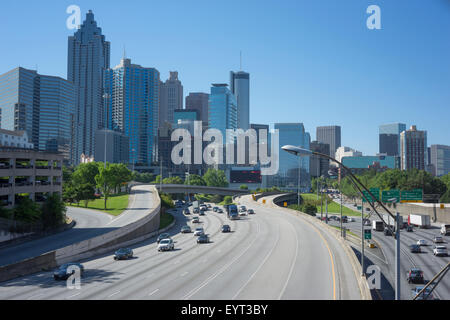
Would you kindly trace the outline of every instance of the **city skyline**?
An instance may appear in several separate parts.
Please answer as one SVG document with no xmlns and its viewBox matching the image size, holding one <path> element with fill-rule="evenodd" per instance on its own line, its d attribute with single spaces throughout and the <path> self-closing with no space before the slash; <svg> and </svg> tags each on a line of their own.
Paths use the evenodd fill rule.
<svg viewBox="0 0 450 320">
<path fill-rule="evenodd" d="M 401 29 L 420 9 L 419 1 L 400 1 L 395 4 L 379 3 L 383 14 L 383 30 L 370 31 L 365 26 L 367 4 L 353 1 L 339 6 L 330 3 L 326 11 L 323 5 L 287 2 L 275 9 L 278 22 L 282 17 L 301 18 L 292 32 L 305 41 L 306 52 L 299 43 L 285 42 L 287 35 L 274 43 L 280 50 L 261 51 L 263 35 L 272 38 L 287 25 L 282 23 L 275 31 L 247 27 L 242 37 L 225 48 L 215 40 L 207 53 L 202 51 L 206 44 L 199 46 L 199 40 L 177 52 L 170 52 L 176 44 L 163 40 L 185 25 L 185 18 L 177 14 L 170 25 L 159 35 L 147 28 L 137 29 L 131 20 L 119 28 L 113 24 L 117 15 L 130 9 L 125 7 L 109 8 L 105 2 L 92 5 L 85 1 L 79 1 L 83 19 L 88 10 L 92 9 L 104 35 L 111 44 L 111 64 L 116 65 L 119 61 L 125 44 L 129 56 L 139 64 L 155 68 L 165 75 L 172 70 L 178 70 L 184 87 L 184 98 L 191 92 L 208 92 L 211 83 L 226 83 L 230 70 L 239 70 L 239 51 L 243 52 L 243 70 L 252 74 L 250 123 L 266 123 L 272 126 L 277 122 L 302 122 L 309 133 L 321 125 L 338 125 L 342 127 L 342 144 L 360 150 L 365 154 L 376 154 L 378 149 L 378 128 L 381 124 L 399 122 L 413 124 L 428 131 L 428 144 L 450 144 L 450 135 L 444 123 L 422 115 L 424 108 L 441 118 L 448 117 L 450 112 L 444 105 L 450 97 L 444 85 L 450 77 L 448 62 L 440 58 L 450 53 L 450 46 L 444 42 L 427 40 L 430 34 L 444 38 L 450 9 L 439 1 L 430 2 L 425 21 L 410 26 L 416 33 L 414 39 L 401 37 Z M 0 73 L 4 73 L 20 65 L 33 70 L 38 63 L 38 73 L 65 77 L 67 48 L 67 36 L 74 33 L 64 25 L 68 15 L 65 10 L 70 3 L 64 1 L 35 18 L 16 4 L 4 4 L 5 23 L 23 14 L 22 23 L 14 36 L 22 41 L 32 41 L 34 31 L 31 26 L 38 23 L 48 35 L 31 59 L 28 53 L 9 49 L 0 63 Z M 144 33 L 165 45 L 158 51 L 149 53 L 139 41 L 128 41 L 130 35 L 138 37 Z M 162 20 L 171 14 L 166 10 L 181 5 L 190 13 L 206 4 L 200 1 L 190 7 L 180 2 L 172 5 L 157 4 L 155 10 L 163 13 Z M 17 39 L 0 30 L 6 42 L 14 49 Z M 248 15 L 252 4 L 244 4 L 237 17 Z M 329 28 L 339 22 L 344 24 L 339 32 Z M 176 39 L 183 46 L 186 42 L 183 31 Z M 226 37 L 232 37 L 239 31 L 232 27 Z M 252 35 L 258 36 L 247 45 L 243 41 Z M 274 51 L 283 51 L 286 59 L 281 65 L 280 54 Z M 28 11 L 32 12 L 37 4 L 28 4 Z M 142 14 L 134 10 L 135 20 L 139 20 Z M 323 34 L 325 41 L 318 43 L 318 34 Z M 319 20 L 313 21 L 307 17 L 305 11 Z M 299 63 L 291 59 L 299 53 Z M 219 19 L 217 25 L 221 28 L 225 22 Z M 143 12 L 149 6 L 142 1 Z M 436 62 L 427 62 L 431 54 Z M 338 18 L 328 13 L 335 10 Z M 317 57 L 313 57 L 319 49 L 323 49 Z M 383 86 L 382 94 L 374 94 Z M 343 81 L 335 82 L 339 74 Z M 335 52 L 328 50 L 336 44 Z M 352 68 L 344 70 L 351 61 Z M 377 110 L 370 117 L 369 110 Z M 349 18 L 345 24 L 341 18 Z M 265 65 L 271 69 L 260 68 Z M 290 63 L 290 68 L 283 68 Z"/>
</svg>

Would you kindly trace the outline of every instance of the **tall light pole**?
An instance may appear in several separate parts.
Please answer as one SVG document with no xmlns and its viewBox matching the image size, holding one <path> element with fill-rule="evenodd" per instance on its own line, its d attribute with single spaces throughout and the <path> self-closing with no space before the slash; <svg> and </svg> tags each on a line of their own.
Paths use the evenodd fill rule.
<svg viewBox="0 0 450 320">
<path fill-rule="evenodd" d="M 400 216 L 399 212 L 396 212 L 395 235 L 396 242 L 395 251 L 395 300 L 401 300 L 400 293 L 400 239 L 400 227 L 399 216 Z M 397 198 L 390 198 L 392 199 L 387 200 L 395 205 L 397 202 Z"/>
<path fill-rule="evenodd" d="M 361 275 L 364 276 L 365 276 L 365 268 L 364 259 L 365 255 L 364 250 L 365 250 L 364 243 L 364 217 L 364 210 L 363 199 L 361 199 L 361 270 L 362 268 Z"/>
<path fill-rule="evenodd" d="M 300 191 L 301 193 L 300 189 L 301 169 L 301 157 L 299 157 L 299 161 L 298 174 L 298 191 L 297 189 L 298 193 L 297 191 L 298 204 L 297 202 L 298 206 L 298 210 L 300 210 Z"/>
</svg>

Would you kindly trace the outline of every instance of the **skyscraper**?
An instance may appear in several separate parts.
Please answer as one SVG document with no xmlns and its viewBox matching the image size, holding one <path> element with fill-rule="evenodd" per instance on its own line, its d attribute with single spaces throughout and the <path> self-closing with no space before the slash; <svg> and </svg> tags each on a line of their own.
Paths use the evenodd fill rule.
<svg viewBox="0 0 450 320">
<path fill-rule="evenodd" d="M 402 170 L 407 170 L 415 168 L 420 170 L 424 170 L 427 163 L 426 159 L 427 153 L 427 131 L 418 131 L 415 125 L 414 125 L 408 130 L 403 131 L 400 135 L 400 161 Z"/>
<path fill-rule="evenodd" d="M 316 128 L 316 140 L 321 143 L 329 144 L 330 148 L 330 153 L 329 155 L 334 158 L 336 150 L 341 146 L 341 127 L 339 126 L 321 126 Z"/>
<path fill-rule="evenodd" d="M 159 103 L 159 92 L 160 76 L 159 71 L 154 68 L 145 68 L 139 65 L 131 64 L 131 60 L 124 58 L 119 65 L 112 69 L 105 70 L 105 96 L 107 116 L 107 124 L 109 129 L 122 132 L 129 138 L 129 158 L 131 163 L 136 163 L 150 165 L 152 161 L 157 160 L 158 109 Z"/>
<path fill-rule="evenodd" d="M 311 176 L 315 177 L 319 177 L 323 175 L 326 176 L 328 175 L 329 166 L 329 162 L 327 158 L 319 157 L 314 155 L 310 157 L 310 172 Z M 319 141 L 313 141 L 310 145 L 310 150 L 324 154 L 329 155 L 330 151 L 329 152 L 330 147 L 328 144 L 317 142 Z"/>
<path fill-rule="evenodd" d="M 199 92 L 197 93 L 189 93 L 189 94 L 186 98 L 186 105 L 185 105 L 187 110 L 197 110 L 198 114 L 199 114 L 199 120 L 201 120 L 204 128 L 208 126 L 208 106 L 209 94 L 205 93 L 201 93 Z"/>
<path fill-rule="evenodd" d="M 231 92 L 235 95 L 237 102 L 237 116 L 238 118 L 237 127 L 244 130 L 248 130 L 250 125 L 250 113 L 249 84 L 249 73 L 244 72 L 242 71 L 236 72 L 230 71 L 230 88 Z"/>
<path fill-rule="evenodd" d="M 305 132 L 303 123 L 275 123 L 274 128 L 279 130 L 279 170 L 277 175 L 271 177 L 271 181 L 270 184 L 280 187 L 297 191 L 299 171 L 299 164 L 300 166 L 300 183 L 302 191 L 309 190 L 310 186 L 309 171 L 309 157 L 299 157 L 286 152 L 280 148 L 285 145 L 292 145 L 301 147 L 306 149 L 310 149 L 309 133 Z"/>
<path fill-rule="evenodd" d="M 110 67 L 110 43 L 106 41 L 101 29 L 98 27 L 91 10 L 86 14 L 86 19 L 73 36 L 69 36 L 68 41 L 68 62 L 67 79 L 75 85 L 77 91 L 76 112 L 75 116 L 76 120 L 75 162 L 79 163 L 81 154 L 88 156 L 93 156 L 95 147 L 95 136 L 96 130 L 105 126 L 104 121 L 106 117 L 103 113 L 103 79 L 104 71 Z"/>
<path fill-rule="evenodd" d="M 160 95 L 159 118 L 159 125 L 161 128 L 165 121 L 166 122 L 173 123 L 174 119 L 174 110 L 179 109 L 183 109 L 183 87 L 181 83 L 178 79 L 178 72 L 174 72 L 170 72 L 170 76 L 168 80 L 160 83 Z"/>
<path fill-rule="evenodd" d="M 394 124 L 379 125 L 379 154 L 386 154 L 389 156 L 400 156 L 400 133 L 406 130 L 406 125 L 401 123 L 392 123 Z"/>
<path fill-rule="evenodd" d="M 450 146 L 444 145 L 431 145 L 430 151 L 431 155 L 431 163 L 433 167 L 434 172 L 432 173 L 436 176 L 442 176 L 448 174 L 450 171 Z"/>
<path fill-rule="evenodd" d="M 26 131 L 36 150 L 42 151 L 59 152 L 63 153 L 66 162 L 73 162 L 73 156 L 72 143 L 74 139 L 75 111 L 75 89 L 72 83 L 59 77 L 40 75 L 35 71 L 18 67 L 0 76 L 0 107 L 1 113 L 0 128 L 18 131 Z"/>
<path fill-rule="evenodd" d="M 226 140 L 226 129 L 237 129 L 237 102 L 235 97 L 229 89 L 227 84 L 212 84 L 209 100 L 208 115 L 210 129 L 214 128 L 220 130 L 223 136 L 224 143 L 232 143 L 235 139 L 229 136 L 229 140 Z"/>
</svg>

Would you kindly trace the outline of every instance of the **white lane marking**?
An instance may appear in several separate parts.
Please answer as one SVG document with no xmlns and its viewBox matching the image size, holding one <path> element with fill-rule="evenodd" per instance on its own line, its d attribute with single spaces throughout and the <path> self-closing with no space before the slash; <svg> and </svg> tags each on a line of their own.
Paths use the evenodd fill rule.
<svg viewBox="0 0 450 320">
<path fill-rule="evenodd" d="M 277 239 L 274 245 L 269 252 L 265 257 L 261 264 L 258 267 L 250 277 L 244 284 L 237 292 L 232 298 L 232 300 L 235 300 L 236 298 L 241 292 L 248 284 L 265 263 L 272 253 L 273 251 L 276 247 L 279 241 L 280 237 L 279 227 L 278 225 Z"/>
<path fill-rule="evenodd" d="M 187 272 L 185 272 L 180 275 L 182 277 L 183 277 L 189 273 Z"/>
<path fill-rule="evenodd" d="M 72 298 L 81 294 L 81 292 L 78 292 L 78 293 L 68 296 L 67 299 L 68 299 Z"/>
<path fill-rule="evenodd" d="M 298 235 L 295 228 L 292 223 L 288 221 L 289 224 L 291 225 L 295 235 L 296 241 L 296 247 L 295 256 L 291 265 L 291 267 L 287 278 L 282 290 L 281 290 L 278 300 L 281 300 L 281 298 L 283 295 L 287 287 L 289 281 L 291 277 L 297 260 L 298 252 Z"/>
<path fill-rule="evenodd" d="M 146 279 L 150 278 L 155 274 L 153 273 L 150 274 L 145 277 Z"/>
<path fill-rule="evenodd" d="M 231 266 L 243 255 L 248 251 L 256 240 L 257 236 L 260 232 L 260 227 L 259 222 L 257 222 L 257 226 L 258 226 L 256 234 L 254 238 L 251 243 L 247 246 L 245 250 L 243 250 L 241 254 L 237 256 L 227 264 L 220 269 L 214 274 L 212 275 L 204 281 L 201 285 L 196 288 L 192 290 L 181 299 L 182 300 L 186 300 L 196 293 L 221 274 Z"/>
<path fill-rule="evenodd" d="M 108 296 L 109 297 L 111 297 L 121 292 L 120 291 L 120 290 Z"/>
<path fill-rule="evenodd" d="M 154 294 L 160 290 L 158 289 L 154 290 L 153 292 L 149 293 L 148 297 L 149 296 L 150 296 Z"/>
<path fill-rule="evenodd" d="M 129 208 L 134 208 L 134 205 L 138 194 L 136 193 L 134 193 L 133 196 L 133 201 L 131 206 L 129 207 L 121 214 L 116 218 L 113 221 L 112 219 L 109 223 L 105 224 L 108 225 L 118 220 L 124 216 L 129 215 L 129 212 L 127 212 Z"/>
</svg>

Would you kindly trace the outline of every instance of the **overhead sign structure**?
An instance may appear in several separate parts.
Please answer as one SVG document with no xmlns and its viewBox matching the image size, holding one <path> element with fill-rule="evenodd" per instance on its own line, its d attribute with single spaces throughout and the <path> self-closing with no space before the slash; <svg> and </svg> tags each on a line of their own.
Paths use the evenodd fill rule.
<svg viewBox="0 0 450 320">
<path fill-rule="evenodd" d="M 405 190 L 401 191 L 401 202 L 423 202 L 423 189 L 416 189 L 412 190 Z"/>
<path fill-rule="evenodd" d="M 371 202 L 375 202 L 376 200 L 380 200 L 380 189 L 378 188 L 369 188 L 370 192 L 375 196 L 375 199 L 373 199 L 373 198 L 368 192 L 364 190 L 363 193 L 365 197 L 363 197 L 363 202 L 367 202 L 366 199 L 366 198 Z"/>
<path fill-rule="evenodd" d="M 396 189 L 391 189 L 393 190 L 383 190 L 382 193 L 382 202 L 384 203 L 393 202 L 392 199 L 396 199 L 396 201 L 394 202 L 399 203 L 400 201 L 400 190 Z"/>
</svg>

